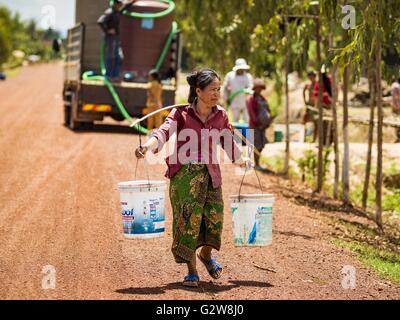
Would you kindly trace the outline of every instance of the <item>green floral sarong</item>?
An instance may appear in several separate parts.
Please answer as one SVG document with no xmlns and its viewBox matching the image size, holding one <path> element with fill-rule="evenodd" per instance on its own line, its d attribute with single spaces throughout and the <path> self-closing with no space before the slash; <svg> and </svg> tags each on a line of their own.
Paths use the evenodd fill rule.
<svg viewBox="0 0 400 320">
<path fill-rule="evenodd" d="M 175 176 L 171 178 L 169 193 L 173 212 L 173 237 L 172 252 L 177 263 L 186 263 L 190 262 L 197 248 L 207 245 L 219 251 L 221 244 L 221 237 L 223 225 L 223 208 L 222 187 L 213 188 L 211 179 L 206 164 L 187 164 L 182 167 Z"/>
</svg>

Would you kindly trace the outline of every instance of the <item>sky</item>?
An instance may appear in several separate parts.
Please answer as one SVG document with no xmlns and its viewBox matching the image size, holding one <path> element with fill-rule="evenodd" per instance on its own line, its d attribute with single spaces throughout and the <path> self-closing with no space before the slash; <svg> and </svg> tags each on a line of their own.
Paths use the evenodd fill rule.
<svg viewBox="0 0 400 320">
<path fill-rule="evenodd" d="M 36 20 L 39 26 L 44 29 L 51 27 L 62 32 L 64 36 L 68 28 L 73 27 L 75 20 L 75 0 L 0 0 L 0 6 L 5 6 L 13 12 L 19 12 L 22 20 L 27 20 L 32 19 Z"/>
</svg>

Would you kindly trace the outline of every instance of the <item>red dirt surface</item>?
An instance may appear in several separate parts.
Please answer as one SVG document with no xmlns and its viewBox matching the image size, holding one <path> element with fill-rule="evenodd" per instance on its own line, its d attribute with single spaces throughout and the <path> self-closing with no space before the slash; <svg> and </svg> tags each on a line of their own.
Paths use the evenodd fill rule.
<svg viewBox="0 0 400 320">
<path fill-rule="evenodd" d="M 257 248 L 240 248 L 233 245 L 228 195 L 238 193 L 241 176 L 235 174 L 236 166 L 222 165 L 225 203 L 225 218 L 222 249 L 218 256 L 224 268 L 223 277 L 217 281 L 211 281 L 203 266 L 199 262 L 200 287 L 195 289 L 184 288 L 180 285 L 187 268 L 175 264 L 171 252 L 171 209 L 168 197 L 166 201 L 166 232 L 164 238 L 144 241 L 124 240 L 122 230 L 117 182 L 133 179 L 135 166 L 134 149 L 138 144 L 138 136 L 124 129 L 103 125 L 76 133 L 63 126 L 62 90 L 63 72 L 60 64 L 25 67 L 18 75 L 0 84 L 1 109 L 0 126 L 0 299 L 293 299 L 400 299 L 400 287 L 380 279 L 376 274 L 360 264 L 353 253 L 330 244 L 331 227 L 321 217 L 321 213 L 307 207 L 298 205 L 278 193 L 274 209 L 273 242 L 272 246 Z M 356 288 L 351 290 L 342 289 L 342 267 L 349 264 L 357 268 Z M 55 266 L 56 273 L 56 289 L 42 289 L 42 268 L 47 265 Z M 162 164 L 149 167 L 150 179 L 162 179 L 166 168 Z M 261 176 L 264 189 L 273 191 L 279 179 L 266 175 Z M 256 176 L 248 175 L 245 192 L 258 192 Z"/>
</svg>

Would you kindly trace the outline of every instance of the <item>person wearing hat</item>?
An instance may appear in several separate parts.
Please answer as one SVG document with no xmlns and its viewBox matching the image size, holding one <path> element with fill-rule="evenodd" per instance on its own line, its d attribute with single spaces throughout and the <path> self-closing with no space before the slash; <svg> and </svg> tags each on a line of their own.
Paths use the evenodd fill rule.
<svg viewBox="0 0 400 320">
<path fill-rule="evenodd" d="M 271 124 L 272 120 L 272 116 L 270 108 L 267 101 L 261 93 L 266 89 L 265 82 L 261 79 L 258 78 L 254 80 L 253 88 L 254 94 L 248 97 L 246 103 L 249 116 L 249 128 L 254 130 L 254 145 L 258 153 L 254 152 L 254 161 L 255 165 L 254 169 L 262 171 L 267 170 L 260 166 L 260 157 L 259 155 L 262 151 L 265 145 L 268 141 L 266 137 L 266 130 Z"/>
<path fill-rule="evenodd" d="M 120 44 L 119 33 L 120 35 L 120 17 L 123 11 L 125 10 L 138 0 L 130 0 L 125 3 L 120 0 L 114 0 L 112 3 L 112 7 L 107 9 L 100 17 L 97 22 L 103 31 L 105 36 L 105 55 L 106 77 L 113 81 L 119 80 L 120 69 L 122 64 L 123 54 Z"/>
<path fill-rule="evenodd" d="M 227 106 L 230 106 L 232 113 L 233 118 L 233 122 L 239 122 L 241 115 L 246 123 L 248 122 L 248 114 L 246 110 L 246 89 L 251 89 L 253 84 L 253 78 L 248 71 L 250 68 L 245 59 L 239 57 L 236 61 L 232 71 L 231 71 L 226 75 L 223 86 L 224 94 L 224 99 Z"/>
</svg>

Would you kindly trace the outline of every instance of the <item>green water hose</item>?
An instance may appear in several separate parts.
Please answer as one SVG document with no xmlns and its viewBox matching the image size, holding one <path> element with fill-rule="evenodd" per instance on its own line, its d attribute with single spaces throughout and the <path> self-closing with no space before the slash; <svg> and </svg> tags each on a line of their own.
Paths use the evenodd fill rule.
<svg viewBox="0 0 400 320">
<path fill-rule="evenodd" d="M 239 90 L 234 92 L 230 95 L 228 99 L 228 103 L 227 110 L 229 119 L 232 120 L 232 113 L 230 109 L 230 106 L 232 102 L 238 95 L 243 94 L 251 95 L 255 93 L 254 92 L 252 89 L 247 88 L 243 88 Z"/>
<path fill-rule="evenodd" d="M 228 102 L 229 106 L 230 106 L 232 102 L 238 95 L 243 94 L 253 95 L 254 93 L 255 92 L 251 89 L 247 88 L 243 88 L 239 90 L 232 93 L 229 97 Z"/>
<path fill-rule="evenodd" d="M 175 10 L 175 3 L 171 0 L 158 0 L 161 2 L 166 3 L 170 6 L 165 10 L 160 12 L 154 13 L 140 13 L 124 11 L 123 14 L 130 17 L 134 18 L 147 19 L 154 19 L 163 17 L 168 15 Z"/>
<path fill-rule="evenodd" d="M 105 43 L 103 39 L 101 46 L 100 53 L 100 61 L 101 75 L 96 75 L 91 71 L 84 72 L 82 76 L 83 80 L 102 81 L 106 86 L 111 94 L 113 98 L 116 103 L 119 110 L 126 120 L 132 125 L 133 121 L 123 104 L 119 96 L 111 82 L 107 79 L 106 74 L 105 60 L 104 56 L 105 48 Z M 137 13 L 124 11 L 123 14 L 129 16 L 133 18 L 148 19 L 153 19 L 160 18 L 166 16 L 175 10 L 175 3 L 171 0 L 158 0 L 169 4 L 169 8 L 161 12 L 155 13 Z M 172 28 L 162 52 L 157 62 L 155 69 L 159 70 L 164 60 L 172 41 L 172 40 L 178 29 L 178 24 L 174 21 L 172 25 Z M 149 131 L 147 129 L 139 125 L 136 125 L 135 128 L 141 133 L 146 135 Z M 110 6 L 113 6 L 113 1 L 110 1 Z"/>
<path fill-rule="evenodd" d="M 155 69 L 159 70 L 164 60 L 167 53 L 169 47 L 170 47 L 172 40 L 178 29 L 178 24 L 174 21 L 172 25 L 172 29 L 170 33 L 166 43 L 164 47 L 160 57 L 156 65 Z"/>
</svg>

